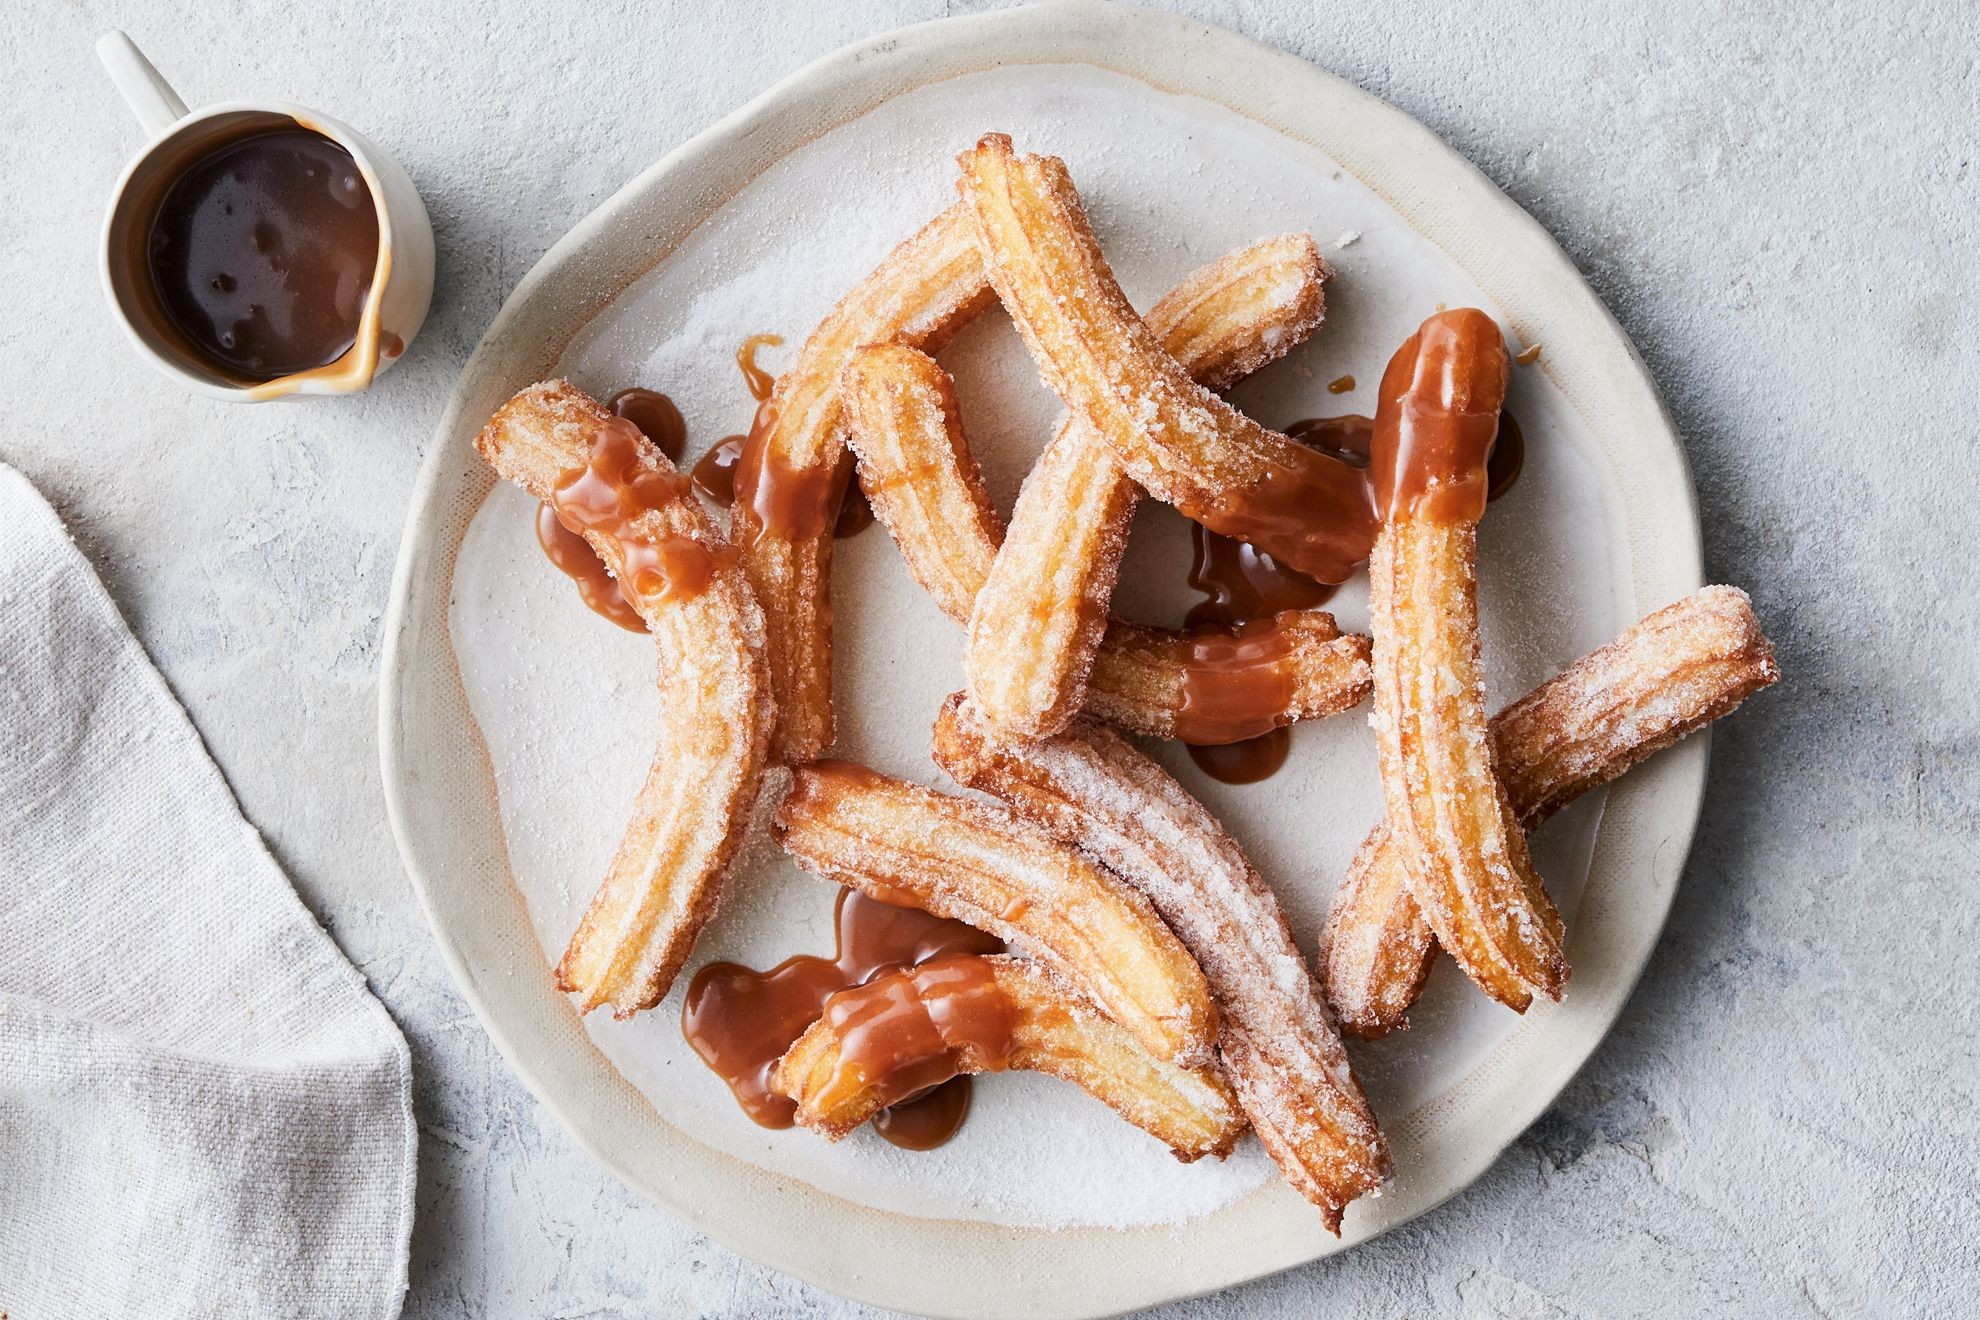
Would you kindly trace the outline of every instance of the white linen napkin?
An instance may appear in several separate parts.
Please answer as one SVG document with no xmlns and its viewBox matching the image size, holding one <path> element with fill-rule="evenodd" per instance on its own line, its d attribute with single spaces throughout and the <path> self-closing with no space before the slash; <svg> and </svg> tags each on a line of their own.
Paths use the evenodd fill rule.
<svg viewBox="0 0 1980 1320">
<path fill-rule="evenodd" d="M 14 1320 L 114 1317 L 396 1317 L 403 1300 L 416 1168 L 408 1051 L 400 1033 L 354 969 L 311 916 L 248 823 L 191 725 L 52 510 L 19 474 L 0 464 L 0 1311 Z"/>
</svg>

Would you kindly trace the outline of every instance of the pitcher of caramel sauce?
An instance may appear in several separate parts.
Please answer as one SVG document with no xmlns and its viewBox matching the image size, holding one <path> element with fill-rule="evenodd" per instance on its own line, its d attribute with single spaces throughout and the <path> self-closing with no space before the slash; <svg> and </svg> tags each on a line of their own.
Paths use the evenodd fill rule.
<svg viewBox="0 0 1980 1320">
<path fill-rule="evenodd" d="M 106 217 L 100 261 L 106 295 L 133 343 L 157 368 L 200 394 L 246 402 L 360 391 L 399 358 L 422 325 L 430 303 L 434 263 L 433 234 L 425 208 L 404 169 L 355 131 L 328 116 L 282 102 L 225 102 L 192 113 L 125 34 L 112 31 L 98 42 L 97 55 L 151 138 L 122 173 Z"/>
</svg>

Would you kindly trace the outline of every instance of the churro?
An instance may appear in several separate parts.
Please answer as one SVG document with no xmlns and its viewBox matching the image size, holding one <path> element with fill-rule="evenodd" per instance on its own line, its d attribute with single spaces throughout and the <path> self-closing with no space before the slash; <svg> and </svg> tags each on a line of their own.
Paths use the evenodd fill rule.
<svg viewBox="0 0 1980 1320">
<path fill-rule="evenodd" d="M 621 1018 L 659 1002 L 669 988 L 716 903 L 719 884 L 746 828 L 767 755 L 772 715 L 765 664 L 763 619 L 734 554 L 671 462 L 630 423 L 614 417 L 566 381 L 529 386 L 502 406 L 476 438 L 476 448 L 497 472 L 545 503 L 602 558 L 653 636 L 663 688 L 657 751 L 611 865 L 555 972 L 559 988 L 578 994 L 581 1012 L 607 1004 Z"/>
<path fill-rule="evenodd" d="M 1000 741 L 971 702 L 956 694 L 944 707 L 934 730 L 935 760 L 960 782 L 1001 798 L 1020 816 L 1068 845 L 1083 849 L 1142 891 L 1199 963 L 1219 1009 L 1219 1056 L 1251 1123 L 1290 1183 L 1320 1209 L 1330 1229 L 1337 1230 L 1344 1205 L 1378 1187 L 1388 1171 L 1388 1150 L 1278 902 L 1240 847 L 1197 800 L 1155 763 L 1096 721 L 1082 716 L 1054 737 L 1018 746 Z"/>
<path fill-rule="evenodd" d="M 838 378 L 854 351 L 862 345 L 895 341 L 931 349 L 990 303 L 991 296 L 966 212 L 953 206 L 903 243 L 838 303 L 807 339 L 759 415 L 735 467 L 731 535 L 764 615 L 768 638 L 768 659 L 777 713 L 775 753 L 792 764 L 817 756 L 832 741 L 830 568 L 833 524 L 849 477 Z"/>
<path fill-rule="evenodd" d="M 1003 530 L 963 431 L 952 378 L 927 354 L 901 343 L 867 346 L 854 353 L 841 375 L 846 440 L 856 456 L 860 482 L 877 518 L 893 537 L 912 576 L 950 619 L 966 620 L 997 553 Z"/>
<path fill-rule="evenodd" d="M 1066 691 L 1084 696 L 1088 709 L 1132 732 L 1208 745 L 1241 741 L 1300 720 L 1332 715 L 1362 702 L 1370 690 L 1367 637 L 1340 634 L 1331 613 L 1295 609 L 1237 625 L 1206 625 L 1182 633 L 1108 619 L 1087 674 Z M 934 361 L 911 347 L 889 345 L 860 349 L 842 376 L 849 440 L 858 458 L 860 482 L 901 550 L 911 574 L 950 617 L 964 622 L 991 566 L 1017 551 L 996 548 L 1004 533 L 960 424 L 951 380 Z M 1024 636 L 1005 635 L 995 645 L 999 667 L 1025 654 Z M 1067 639 L 1064 615 L 1037 619 L 1037 633 Z M 1096 462 L 1111 463 L 1103 448 L 1088 447 Z M 971 633 L 979 637 L 985 616 L 979 608 Z"/>
<path fill-rule="evenodd" d="M 1085 993 L 1159 1058 L 1189 1066 L 1208 1061 L 1216 1033 L 1216 1013 L 1200 968 L 1142 894 L 1001 808 L 949 796 L 842 761 L 819 761 L 795 770 L 792 790 L 775 816 L 782 844 L 804 869 L 887 902 L 902 903 L 973 925 L 1019 946 Z"/>
<path fill-rule="evenodd" d="M 970 692 L 985 716 L 1011 737 L 1039 737 L 1058 731 L 1083 706 L 1139 491 L 1109 447 L 1077 412 L 1068 414 L 1037 461 L 1018 498 L 1007 534 L 971 616 L 967 663 Z M 1147 313 L 1147 326 L 1181 367 L 1209 390 L 1228 387 L 1309 337 L 1325 315 L 1324 285 L 1332 275 L 1309 234 L 1295 233 L 1256 242 L 1190 274 Z"/>
<path fill-rule="evenodd" d="M 1523 832 L 1509 809 L 1496 775 L 1487 732 L 1475 580 L 1476 526 L 1487 501 L 1486 467 L 1510 370 L 1500 329 L 1484 312 L 1469 308 L 1436 313 L 1392 357 L 1379 388 L 1369 475 L 1385 520 L 1369 564 L 1375 683 L 1374 725 L 1389 823 L 1408 872 L 1410 891 L 1443 945 L 1487 994 L 1522 1013 L 1536 993 L 1558 998 L 1568 974 L 1561 923 L 1527 856 Z"/>
<path fill-rule="evenodd" d="M 1532 829 L 1572 800 L 1729 712 L 1779 677 L 1774 657 L 1744 591 L 1714 585 L 1648 616 L 1495 716 L 1490 724 L 1495 766 L 1513 813 L 1523 828 Z M 1436 940 L 1410 893 L 1401 853 L 1386 826 L 1378 826 L 1361 846 L 1343 881 L 1321 939 L 1325 994 L 1344 1029 L 1373 1039 L 1403 1025 L 1435 958 Z"/>
<path fill-rule="evenodd" d="M 1228 1152 L 1245 1126 L 1227 1084 L 1213 1068 L 1185 1068 L 1151 1055 L 1132 1033 L 1101 1015 L 1036 966 L 1004 957 L 953 955 L 892 972 L 830 997 L 820 1018 L 796 1041 L 777 1066 L 773 1084 L 796 1103 L 796 1122 L 836 1142 L 891 1104 L 961 1074 L 1020 1069 L 1047 1073 L 1077 1085 L 1165 1144 L 1184 1162 Z"/>
<path fill-rule="evenodd" d="M 1089 229 L 1079 198 L 1061 160 L 1015 154 L 1007 136 L 992 134 L 961 156 L 959 189 L 974 219 L 990 278 L 1047 384 L 1104 439 L 1132 478 L 1147 491 L 1212 529 L 1248 542 L 1318 582 L 1341 583 L 1366 559 L 1377 525 L 1365 475 L 1347 464 L 1258 425 L 1190 378 L 1127 302 Z"/>
</svg>

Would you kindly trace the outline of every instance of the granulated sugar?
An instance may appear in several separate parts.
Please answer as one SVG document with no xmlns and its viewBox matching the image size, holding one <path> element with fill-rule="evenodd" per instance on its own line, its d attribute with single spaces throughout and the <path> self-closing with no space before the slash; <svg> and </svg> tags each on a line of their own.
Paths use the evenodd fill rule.
<svg viewBox="0 0 1980 1320">
<path fill-rule="evenodd" d="M 778 162 L 602 312 L 573 345 L 561 369 L 596 394 L 638 384 L 670 393 L 689 423 L 689 459 L 746 425 L 753 409 L 731 356 L 747 334 L 783 334 L 758 360 L 779 371 L 839 294 L 953 199 L 953 155 L 990 130 L 1012 132 L 1019 148 L 1064 155 L 1128 295 L 1144 308 L 1186 272 L 1255 238 L 1300 228 L 1331 237 L 1327 321 L 1312 341 L 1233 392 L 1235 402 L 1269 425 L 1317 414 L 1368 411 L 1387 356 L 1437 304 L 1490 306 L 1473 283 L 1328 159 L 1230 113 L 1087 67 L 1023 67 L 967 76 L 901 97 Z M 546 976 L 607 864 L 649 759 L 658 700 L 651 642 L 593 617 L 535 547 L 528 497 L 502 486 L 482 507 L 460 551 L 450 621 L 463 679 L 494 768 L 511 865 L 542 947 Z M 865 1131 L 834 1147 L 805 1132 L 757 1129 L 681 1039 L 679 986 L 663 1005 L 629 1023 L 594 1013 L 585 1025 L 604 1053 L 673 1125 L 701 1143 L 860 1203 L 912 1214 L 1042 1226 L 1172 1223 L 1222 1207 L 1274 1175 L 1252 1139 L 1229 1160 L 1186 1166 L 1073 1087 L 1033 1074 L 981 1078 L 972 1115 L 956 1140 L 932 1153 L 902 1153 Z M 1539 367 L 1516 369 L 1510 403 L 1529 440 L 1525 473 L 1481 528 L 1481 603 L 1493 707 L 1501 706 L 1606 639 L 1632 615 L 1609 490 L 1566 402 Z M 928 754 L 929 728 L 945 696 L 962 685 L 962 634 L 912 582 L 882 528 L 837 544 L 835 578 L 839 754 L 921 782 L 940 782 Z M 1309 954 L 1334 885 L 1381 808 L 1371 735 L 1358 712 L 1297 730 L 1287 767 L 1266 783 L 1238 788 L 1207 781 L 1174 745 L 1151 750 L 1228 825 L 1277 892 Z M 1059 412 L 1002 313 L 993 309 L 943 351 L 992 495 L 1005 512 Z M 1352 1052 L 1378 1115 L 1392 1122 L 1445 1090 L 1482 1060 L 1515 1020 L 1442 967 L 1407 1032 Z M 766 967 L 793 953 L 830 951 L 833 887 L 800 874 L 759 829 L 738 864 L 690 968 L 717 957 Z M 1187 526 L 1167 508 L 1143 506 L 1115 602 L 1124 615 L 1173 626 L 1194 596 L 1181 585 L 1189 556 Z M 1534 837 L 1535 861 L 1571 921 L 1601 812 L 1595 800 L 1570 809 Z M 1356 580 L 1332 604 L 1344 628 L 1366 628 L 1365 587 Z M 1350 373 L 1364 385 L 1330 397 L 1324 383 Z"/>
</svg>

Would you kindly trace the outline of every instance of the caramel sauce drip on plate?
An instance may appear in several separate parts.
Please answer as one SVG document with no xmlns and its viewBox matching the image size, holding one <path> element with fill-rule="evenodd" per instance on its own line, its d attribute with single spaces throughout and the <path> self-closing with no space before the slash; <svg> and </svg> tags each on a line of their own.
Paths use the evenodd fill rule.
<svg viewBox="0 0 1980 1320">
<path fill-rule="evenodd" d="M 1194 552 L 1188 582 L 1206 597 L 1186 615 L 1185 626 L 1197 630 L 1185 639 L 1204 668 L 1192 668 L 1176 730 L 1197 766 L 1213 778 L 1236 785 L 1266 779 L 1284 763 L 1290 748 L 1290 729 L 1271 726 L 1290 694 L 1291 678 L 1283 669 L 1284 640 L 1275 617 L 1283 611 L 1319 607 L 1334 595 L 1334 587 L 1318 583 L 1249 544 L 1194 525 Z M 1354 470 L 1365 469 L 1373 423 L 1370 417 L 1351 415 L 1306 419 L 1287 428 L 1286 435 Z"/>
<path fill-rule="evenodd" d="M 687 430 L 682 414 L 669 396 L 654 390 L 636 387 L 623 390 L 613 396 L 606 407 L 613 414 L 630 422 L 671 461 L 678 462 L 685 449 Z"/>
<path fill-rule="evenodd" d="M 880 973 L 956 954 L 985 954 L 1003 951 L 1001 941 L 968 925 L 842 890 L 836 908 L 837 950 L 831 959 L 801 954 L 764 973 L 729 961 L 703 966 L 690 983 L 683 1015 L 683 1033 L 698 1055 L 729 1085 L 744 1113 L 764 1127 L 783 1128 L 792 1124 L 794 1104 L 770 1088 L 771 1071 L 792 1043 L 825 1012 L 827 1002 L 836 992 L 867 983 Z M 945 1141 L 967 1112 L 967 1078 L 956 1078 L 921 1099 L 901 1090 L 898 1114 L 876 1118 L 876 1130 L 912 1149 L 926 1149 Z M 946 1113 L 954 1121 L 945 1130 L 937 1120 Z"/>
<path fill-rule="evenodd" d="M 781 336 L 773 334 L 755 334 L 745 338 L 736 351 L 735 361 L 744 378 L 745 384 L 752 398 L 761 403 L 769 400 L 774 390 L 775 376 L 757 364 L 755 355 L 760 346 L 781 346 L 784 341 Z"/>
</svg>

